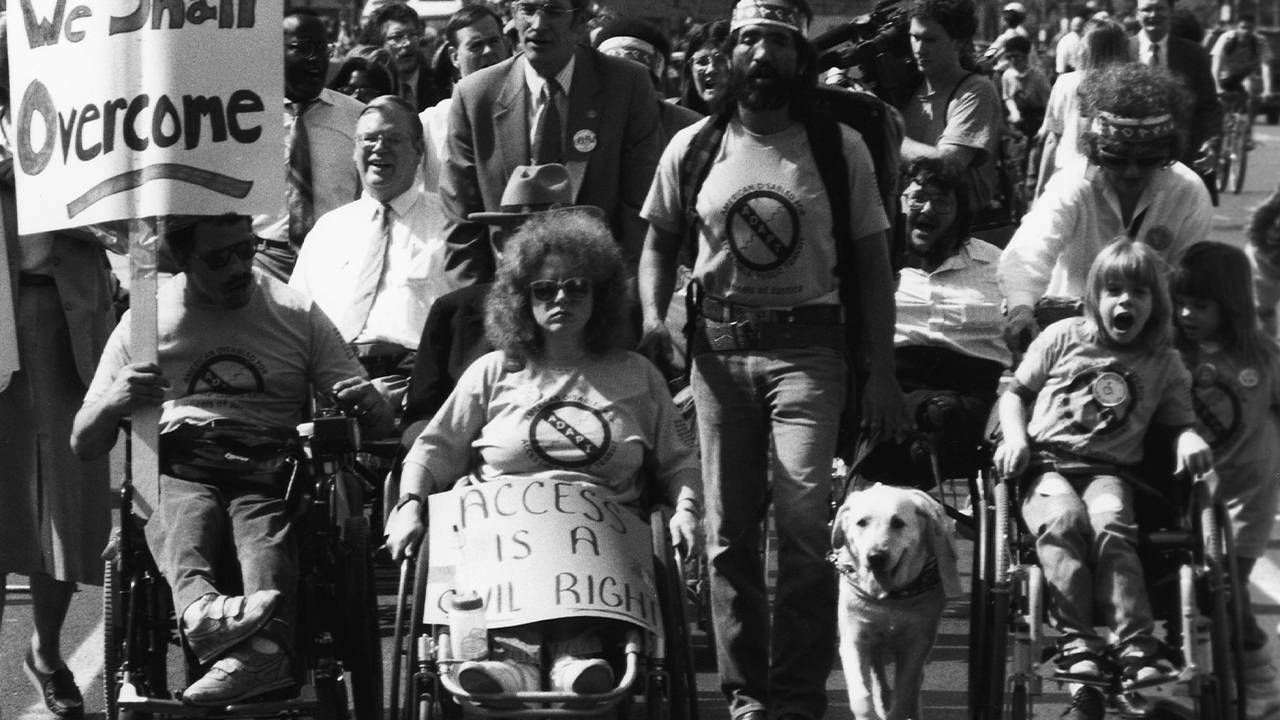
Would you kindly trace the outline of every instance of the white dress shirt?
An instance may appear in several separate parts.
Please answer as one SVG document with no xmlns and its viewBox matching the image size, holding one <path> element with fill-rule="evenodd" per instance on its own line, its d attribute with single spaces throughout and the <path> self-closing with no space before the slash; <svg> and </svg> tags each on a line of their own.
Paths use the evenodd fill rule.
<svg viewBox="0 0 1280 720">
<path fill-rule="evenodd" d="M 1157 66 L 1163 68 L 1168 68 L 1168 48 L 1167 37 L 1157 42 L 1152 41 L 1144 31 L 1139 33 L 1137 37 L 1138 52 L 1137 60 L 1143 64 L 1150 66 Z M 1159 63 L 1152 63 L 1152 49 L 1155 45 L 1159 47 Z"/>
<path fill-rule="evenodd" d="M 1011 354 L 1003 339 L 1005 320 L 1001 310 L 1002 298 L 996 276 L 996 267 L 1001 251 L 995 246 L 976 238 L 969 238 L 959 250 L 932 272 L 912 267 L 902 268 L 896 295 L 895 347 L 914 346 L 940 347 L 973 357 L 994 361 L 1004 367 L 1011 366 Z"/>
<path fill-rule="evenodd" d="M 392 219 L 391 236 L 383 272 L 367 322 L 356 337 L 343 337 L 346 342 L 387 342 L 411 349 L 417 348 L 428 312 L 435 299 L 454 289 L 444 272 L 445 243 L 443 237 L 444 214 L 437 195 L 425 192 L 416 184 L 391 202 Z M 366 254 L 366 244 L 379 241 L 381 236 L 378 214 L 380 203 L 369 196 L 365 196 L 321 217 L 306 238 L 289 284 L 307 295 L 332 319 L 342 318 L 357 296 L 356 280 Z"/>
<path fill-rule="evenodd" d="M 536 136 L 537 120 L 544 104 L 543 91 L 547 80 L 538 74 L 526 60 L 523 64 L 525 81 L 529 93 L 530 101 L 527 106 L 527 119 L 531 150 L 536 144 L 537 140 Z M 576 60 L 575 54 L 555 77 L 562 91 L 558 98 L 557 104 L 562 120 L 562 129 L 567 125 L 569 112 L 569 99 Z"/>
<path fill-rule="evenodd" d="M 361 185 L 353 157 L 356 122 L 365 105 L 357 100 L 325 87 L 315 102 L 302 116 L 307 130 L 311 158 L 314 214 L 316 218 L 351 201 L 360 195 Z M 279 207 L 269 214 L 253 217 L 253 229 L 257 236 L 273 240 L 288 240 L 288 209 L 282 194 Z M 294 121 L 294 115 L 287 109 L 282 113 L 286 138 Z M 289 158 L 284 154 L 281 170 L 287 173 Z"/>
</svg>

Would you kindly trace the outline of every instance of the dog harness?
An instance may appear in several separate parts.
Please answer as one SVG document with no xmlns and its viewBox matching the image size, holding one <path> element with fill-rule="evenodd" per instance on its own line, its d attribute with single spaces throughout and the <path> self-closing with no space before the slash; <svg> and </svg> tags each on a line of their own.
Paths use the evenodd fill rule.
<svg viewBox="0 0 1280 720">
<path fill-rule="evenodd" d="M 833 550 L 828 554 L 828 559 L 860 598 L 871 600 L 900 599 L 916 597 L 934 589 L 942 583 L 936 559 L 932 558 L 928 559 L 920 574 L 911 582 L 880 597 L 869 595 L 858 584 L 859 571 L 853 563 L 841 557 L 841 551 Z"/>
</svg>

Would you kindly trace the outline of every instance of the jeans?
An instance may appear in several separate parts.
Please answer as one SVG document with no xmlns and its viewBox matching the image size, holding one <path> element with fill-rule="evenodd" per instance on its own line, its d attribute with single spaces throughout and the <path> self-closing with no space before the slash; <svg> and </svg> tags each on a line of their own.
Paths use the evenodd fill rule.
<svg viewBox="0 0 1280 720">
<path fill-rule="evenodd" d="M 238 563 L 243 595 L 261 590 L 279 589 L 282 593 L 273 618 L 285 625 L 277 639 L 286 641 L 292 637 L 286 629 L 292 628 L 299 574 L 297 548 L 288 527 L 283 497 L 256 489 L 228 489 L 164 475 L 160 481 L 160 501 L 145 527 L 146 541 L 158 568 L 172 588 L 175 612 L 179 618 L 190 604 L 206 594 L 238 594 L 218 584 L 228 573 L 227 562 Z M 234 549 L 234 557 L 228 557 L 229 546 Z"/>
<path fill-rule="evenodd" d="M 1136 550 L 1137 528 L 1134 516 L 1132 489 L 1119 477 L 1107 474 L 1066 476 L 1050 470 L 1031 481 L 1022 505 L 1023 520 L 1036 537 L 1036 552 L 1043 571 L 1052 616 L 1063 637 L 1061 646 L 1064 653 L 1077 651 L 1104 652 L 1107 642 L 1095 633 L 1095 607 L 1101 614 L 1099 619 L 1117 635 L 1119 649 L 1149 655 L 1156 651 L 1152 612 L 1145 586 L 1143 568 Z"/>
<path fill-rule="evenodd" d="M 701 442 L 713 621 L 721 686 L 734 718 L 756 709 L 776 716 L 792 712 L 814 720 L 822 717 L 826 707 L 825 683 L 833 665 L 836 640 L 836 578 L 828 561 L 831 469 L 845 397 L 846 371 L 842 352 L 819 348 L 702 353 L 693 359 L 692 386 Z M 770 619 L 762 552 L 763 524 L 772 500 L 778 537 L 778 575 L 773 613 Z"/>
</svg>

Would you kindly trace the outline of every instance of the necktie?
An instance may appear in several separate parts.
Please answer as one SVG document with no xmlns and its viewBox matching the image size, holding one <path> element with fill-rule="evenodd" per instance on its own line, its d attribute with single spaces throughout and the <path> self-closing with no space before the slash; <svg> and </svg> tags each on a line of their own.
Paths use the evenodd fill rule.
<svg viewBox="0 0 1280 720">
<path fill-rule="evenodd" d="M 290 132 L 287 138 L 288 167 L 286 196 L 289 219 L 288 225 L 289 241 L 295 247 L 299 247 L 314 224 L 315 217 L 310 146 L 308 134 L 304 121 L 304 113 L 312 103 L 291 103 L 291 110 L 294 116 Z"/>
<path fill-rule="evenodd" d="M 383 203 L 375 216 L 378 229 L 375 235 L 367 245 L 361 268 L 357 277 L 353 302 L 344 314 L 339 329 L 345 340 L 350 342 L 356 339 L 365 326 L 375 299 L 380 281 L 385 268 L 385 261 L 391 238 L 392 218 L 392 207 Z"/>
<path fill-rule="evenodd" d="M 556 163 L 563 162 L 563 130 L 557 98 L 563 92 L 555 78 L 548 78 L 543 91 L 544 100 L 543 107 L 536 126 L 533 160 L 535 164 Z"/>
<path fill-rule="evenodd" d="M 1150 67 L 1161 67 L 1160 48 L 1159 43 L 1152 43 L 1151 47 Z"/>
<path fill-rule="evenodd" d="M 407 82 L 401 83 L 401 90 L 400 97 L 412 106 L 416 108 L 416 94 L 414 86 Z"/>
</svg>

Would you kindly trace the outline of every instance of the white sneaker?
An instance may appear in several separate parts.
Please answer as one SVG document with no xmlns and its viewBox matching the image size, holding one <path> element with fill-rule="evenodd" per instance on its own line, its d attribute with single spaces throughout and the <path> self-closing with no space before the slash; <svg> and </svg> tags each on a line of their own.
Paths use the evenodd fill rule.
<svg viewBox="0 0 1280 720">
<path fill-rule="evenodd" d="M 539 668 L 534 664 L 510 661 L 482 660 L 462 662 L 457 672 L 457 680 L 462 689 L 469 694 L 485 694 L 512 693 L 539 689 Z"/>
<path fill-rule="evenodd" d="M 550 673 L 551 687 L 558 691 L 583 695 L 605 693 L 614 689 L 614 675 L 611 667 L 604 659 L 583 659 L 570 656 L 563 656 L 555 660 Z"/>
<path fill-rule="evenodd" d="M 204 676 L 185 690 L 182 695 L 183 701 L 189 704 L 207 706 L 218 706 L 249 699 L 268 692 L 289 687 L 294 684 L 287 653 L 274 641 L 256 635 L 216 662 Z"/>
</svg>

